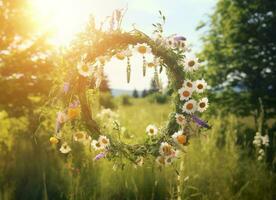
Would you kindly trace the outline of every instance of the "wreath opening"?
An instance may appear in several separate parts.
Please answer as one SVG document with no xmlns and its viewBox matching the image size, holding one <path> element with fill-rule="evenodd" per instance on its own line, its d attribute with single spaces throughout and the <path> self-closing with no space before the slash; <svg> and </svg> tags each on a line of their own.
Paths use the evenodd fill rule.
<svg viewBox="0 0 276 200">
<path fill-rule="evenodd" d="M 119 26 L 116 29 L 112 24 L 112 31 L 103 31 L 90 24 L 90 30 L 87 34 L 80 35 L 80 39 L 72 45 L 71 50 L 63 63 L 66 66 L 72 65 L 77 67 L 68 67 L 65 71 L 63 91 L 60 105 L 61 109 L 57 114 L 55 134 L 50 137 L 50 143 L 58 148 L 60 152 L 67 155 L 71 153 L 73 143 L 78 143 L 82 145 L 88 146 L 89 149 L 98 152 L 94 159 L 95 161 L 105 157 L 109 160 L 126 158 L 137 165 L 142 165 L 146 156 L 153 156 L 159 165 L 168 165 L 178 158 L 179 153 L 185 152 L 185 146 L 187 146 L 191 137 L 200 133 L 201 128 L 211 128 L 208 124 L 197 116 L 200 113 L 205 111 L 208 107 L 208 99 L 204 96 L 208 84 L 202 79 L 197 80 L 198 75 L 194 74 L 200 67 L 200 61 L 194 56 L 188 56 L 189 48 L 185 37 L 175 35 L 167 37 L 163 37 L 163 29 L 161 23 L 157 23 L 154 27 L 155 38 L 153 38 L 136 29 L 129 32 L 123 32 Z M 157 85 L 159 85 L 159 75 L 165 67 L 168 79 L 168 89 L 172 97 L 173 109 L 165 126 L 159 128 L 152 124 L 145 127 L 145 139 L 143 143 L 137 144 L 127 144 L 121 137 L 121 126 L 117 119 L 116 113 L 107 109 L 103 110 L 96 115 L 96 109 L 91 106 L 91 99 L 100 84 L 105 64 L 113 57 L 125 63 L 126 69 L 126 81 L 128 84 L 131 80 L 131 65 L 130 60 L 134 53 L 138 54 L 141 58 L 143 62 L 141 69 L 143 76 L 147 76 L 147 70 L 154 70 L 154 79 Z M 151 60 L 147 60 L 145 54 L 152 54 L 154 58 Z M 112 124 L 113 130 L 106 128 L 106 124 Z M 99 123 L 102 118 L 107 118 L 104 123 Z M 118 25 L 122 18 L 117 17 Z M 161 16 L 164 23 L 165 17 Z"/>
</svg>

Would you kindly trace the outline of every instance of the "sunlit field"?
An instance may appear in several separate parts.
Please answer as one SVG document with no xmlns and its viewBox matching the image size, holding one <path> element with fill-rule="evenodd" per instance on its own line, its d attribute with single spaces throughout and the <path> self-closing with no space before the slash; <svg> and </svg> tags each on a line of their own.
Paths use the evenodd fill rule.
<svg viewBox="0 0 276 200">
<path fill-rule="evenodd" d="M 0 0 L 0 200 L 164 200 L 276 200 L 276 124 L 276 70 L 276 1 L 204 0 L 189 1 L 103 0 Z"/>
</svg>

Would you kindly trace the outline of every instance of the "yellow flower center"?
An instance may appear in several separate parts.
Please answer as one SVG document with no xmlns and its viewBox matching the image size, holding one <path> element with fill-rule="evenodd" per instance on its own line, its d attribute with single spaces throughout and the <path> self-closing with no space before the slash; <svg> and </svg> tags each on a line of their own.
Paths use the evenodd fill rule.
<svg viewBox="0 0 276 200">
<path fill-rule="evenodd" d="M 191 67 L 193 67 L 195 65 L 195 61 L 193 60 L 192 60 L 188 62 L 188 66 Z"/>
<path fill-rule="evenodd" d="M 107 144 L 108 142 L 104 137 L 102 140 L 102 143 Z"/>
<path fill-rule="evenodd" d="M 186 106 L 187 111 L 188 110 L 192 110 L 194 106 L 192 103 L 188 103 Z"/>
<path fill-rule="evenodd" d="M 207 105 L 203 102 L 202 102 L 199 104 L 200 108 L 203 108 Z"/>
<path fill-rule="evenodd" d="M 171 153 L 171 146 L 167 145 L 162 148 L 162 149 L 165 155 L 170 155 Z"/>
<path fill-rule="evenodd" d="M 181 94 L 185 97 L 189 97 L 190 96 L 190 92 L 186 90 L 187 91 L 185 91 Z"/>
<path fill-rule="evenodd" d="M 178 119 L 178 121 L 183 122 L 184 120 L 185 119 L 181 116 L 179 116 Z"/>
<path fill-rule="evenodd" d="M 81 139 L 84 138 L 84 133 L 82 132 L 77 132 L 76 134 L 75 132 L 75 136 L 77 139 Z"/>
<path fill-rule="evenodd" d="M 149 62 L 148 64 L 148 68 L 149 66 L 150 68 L 155 66 L 156 65 L 152 62 Z"/>
<path fill-rule="evenodd" d="M 188 87 L 192 88 L 193 84 L 191 82 L 187 82 L 186 86 L 187 84 L 187 88 Z"/>
<path fill-rule="evenodd" d="M 145 46 L 139 46 L 138 48 L 138 52 L 142 54 L 145 54 L 147 49 Z"/>
<path fill-rule="evenodd" d="M 203 89 L 203 84 L 198 84 L 197 87 L 199 89 Z"/>
<path fill-rule="evenodd" d="M 89 67 L 87 65 L 83 65 L 82 68 L 83 73 L 84 72 L 88 72 L 89 71 Z"/>
<path fill-rule="evenodd" d="M 152 128 L 148 131 L 153 134 L 154 133 L 154 129 Z"/>
<path fill-rule="evenodd" d="M 100 143 L 99 144 L 98 142 L 94 145 L 99 148 L 101 146 Z"/>
<path fill-rule="evenodd" d="M 80 108 L 69 108 L 67 112 L 68 117 L 71 121 L 72 120 L 78 117 L 80 113 Z"/>
<path fill-rule="evenodd" d="M 123 53 L 117 53 L 116 56 L 116 58 L 120 60 L 124 60 L 125 56 Z"/>
</svg>

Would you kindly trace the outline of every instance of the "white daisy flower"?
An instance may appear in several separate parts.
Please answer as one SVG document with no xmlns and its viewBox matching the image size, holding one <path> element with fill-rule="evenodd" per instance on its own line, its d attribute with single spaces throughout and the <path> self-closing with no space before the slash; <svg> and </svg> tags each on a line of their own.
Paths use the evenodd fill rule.
<svg viewBox="0 0 276 200">
<path fill-rule="evenodd" d="M 110 145 L 110 141 L 109 140 L 106 136 L 100 135 L 98 140 L 102 147 L 103 145 L 105 148 L 109 146 Z"/>
<path fill-rule="evenodd" d="M 198 69 L 200 65 L 198 59 L 199 58 L 186 58 L 184 62 L 185 62 L 184 65 L 184 70 L 188 72 L 196 71 Z"/>
<path fill-rule="evenodd" d="M 184 115 L 176 113 L 175 118 L 176 118 L 176 122 L 180 125 L 182 126 L 186 123 L 186 119 L 185 119 Z"/>
<path fill-rule="evenodd" d="M 66 154 L 70 152 L 71 150 L 70 146 L 65 142 L 61 145 L 60 150 L 60 152 L 64 154 Z"/>
<path fill-rule="evenodd" d="M 184 80 L 183 84 L 181 85 L 184 87 L 189 88 L 193 91 L 195 87 L 195 82 L 194 82 L 190 80 Z"/>
<path fill-rule="evenodd" d="M 269 139 L 268 135 L 263 136 L 261 137 L 262 141 L 262 144 L 266 146 L 269 146 Z"/>
<path fill-rule="evenodd" d="M 92 140 L 91 145 L 94 150 L 103 150 L 104 148 L 104 146 L 99 143 L 100 142 L 96 140 Z"/>
<path fill-rule="evenodd" d="M 172 156 L 175 152 L 172 146 L 166 142 L 162 142 L 159 149 L 159 153 L 163 156 Z"/>
<path fill-rule="evenodd" d="M 132 55 L 132 51 L 129 49 L 125 49 L 127 50 L 124 50 L 115 54 L 115 57 L 119 60 L 123 60 L 127 57 L 133 56 Z"/>
<path fill-rule="evenodd" d="M 90 65 L 86 63 L 82 62 L 78 63 L 77 67 L 79 74 L 85 77 L 91 76 L 93 71 L 93 65 L 90 64 Z"/>
<path fill-rule="evenodd" d="M 207 82 L 203 79 L 201 80 L 199 80 L 195 81 L 195 91 L 198 93 L 203 93 L 207 86 Z"/>
<path fill-rule="evenodd" d="M 200 99 L 197 105 L 197 109 L 199 112 L 203 112 L 207 109 L 209 105 L 208 100 L 208 98 L 204 97 L 206 98 L 202 98 L 201 101 Z"/>
<path fill-rule="evenodd" d="M 259 160 L 257 161 L 261 161 L 263 158 L 263 156 L 259 155 L 257 159 Z"/>
<path fill-rule="evenodd" d="M 123 51 L 121 52 L 119 52 L 115 54 L 115 57 L 119 60 L 124 60 L 126 57 Z"/>
<path fill-rule="evenodd" d="M 152 125 L 148 125 L 146 128 L 146 133 L 150 136 L 154 136 L 158 134 L 158 128 L 154 125 L 150 124 Z"/>
<path fill-rule="evenodd" d="M 260 149 L 258 153 L 260 154 L 258 155 L 264 156 L 265 154 L 264 150 L 262 149 Z"/>
<path fill-rule="evenodd" d="M 73 135 L 74 140 L 77 142 L 84 142 L 86 139 L 87 133 L 84 131 L 77 131 L 79 132 L 75 132 Z"/>
<path fill-rule="evenodd" d="M 175 143 L 176 142 L 178 144 L 184 145 L 185 143 L 186 145 L 187 140 L 187 136 L 185 135 L 183 135 L 183 131 L 181 130 L 182 131 L 175 132 L 172 136 L 172 137 Z"/>
<path fill-rule="evenodd" d="M 179 89 L 178 92 L 180 96 L 180 100 L 183 101 L 184 100 L 188 100 L 192 95 L 192 90 L 190 88 L 186 87 L 183 87 Z"/>
<path fill-rule="evenodd" d="M 196 111 L 197 107 L 197 102 L 194 100 L 192 99 L 186 102 L 185 103 L 182 108 L 183 112 L 190 114 L 194 113 Z"/>
<path fill-rule="evenodd" d="M 141 54 L 144 54 L 142 55 L 149 53 L 147 54 L 151 53 L 151 47 L 145 43 L 140 44 L 139 42 L 135 47 L 136 51 Z"/>
</svg>

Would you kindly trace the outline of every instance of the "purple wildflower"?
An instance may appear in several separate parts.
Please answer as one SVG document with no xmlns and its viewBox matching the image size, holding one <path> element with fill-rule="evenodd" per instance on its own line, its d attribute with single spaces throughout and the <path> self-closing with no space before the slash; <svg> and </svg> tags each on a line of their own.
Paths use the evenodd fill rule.
<svg viewBox="0 0 276 200">
<path fill-rule="evenodd" d="M 174 39 L 176 41 L 185 41 L 187 39 L 183 36 L 175 36 Z"/>
<path fill-rule="evenodd" d="M 194 115 L 192 115 L 192 117 L 193 121 L 197 123 L 198 125 L 203 127 L 206 128 L 210 129 L 211 128 L 208 124 L 208 123 L 205 122 L 196 116 Z"/>
<path fill-rule="evenodd" d="M 56 124 L 56 130 L 55 128 L 56 133 L 60 133 L 59 132 L 62 126 L 62 124 L 66 122 L 67 118 L 66 114 L 64 112 L 60 111 L 57 113 Z"/>
<path fill-rule="evenodd" d="M 70 85 L 69 82 L 65 82 L 63 86 L 63 91 L 66 95 L 68 93 Z"/>
<path fill-rule="evenodd" d="M 79 107 L 80 102 L 77 100 L 73 101 L 73 102 L 69 104 L 69 108 L 75 108 Z"/>
<path fill-rule="evenodd" d="M 105 157 L 107 155 L 105 154 L 107 153 L 103 152 L 98 154 L 94 157 L 94 161 L 96 161 L 100 159 Z"/>
</svg>

